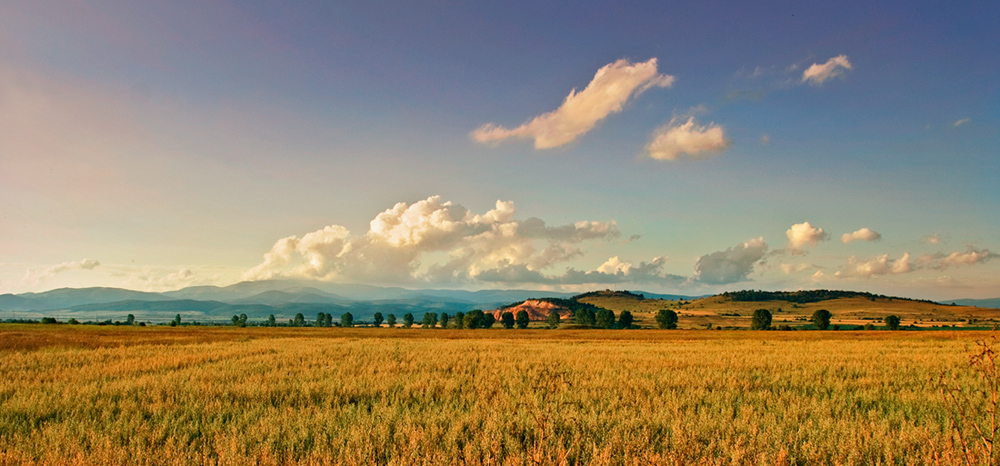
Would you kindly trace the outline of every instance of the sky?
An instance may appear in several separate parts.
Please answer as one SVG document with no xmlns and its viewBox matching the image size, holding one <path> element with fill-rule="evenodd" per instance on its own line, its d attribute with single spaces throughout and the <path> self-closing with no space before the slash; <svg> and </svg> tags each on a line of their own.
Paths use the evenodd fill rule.
<svg viewBox="0 0 1000 466">
<path fill-rule="evenodd" d="M 108 286 L 154 291 L 264 279 L 299 278 L 413 288 L 583 290 L 612 288 L 692 295 L 737 290 L 847 289 L 927 299 L 1000 297 L 1000 135 L 1000 10 L 986 2 L 627 2 L 257 2 L 12 1 L 0 3 L 0 294 L 68 287 Z"/>
</svg>

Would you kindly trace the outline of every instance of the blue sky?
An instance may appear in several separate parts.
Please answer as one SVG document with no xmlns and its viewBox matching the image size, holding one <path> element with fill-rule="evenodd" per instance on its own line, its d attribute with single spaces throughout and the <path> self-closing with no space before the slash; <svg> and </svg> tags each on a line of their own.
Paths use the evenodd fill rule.
<svg viewBox="0 0 1000 466">
<path fill-rule="evenodd" d="M 840 288 L 938 299 L 1000 296 L 1000 235 L 997 143 L 1000 13 L 986 3 L 894 2 L 733 4 L 718 2 L 554 3 L 345 2 L 290 5 L 256 2 L 171 3 L 14 1 L 0 7 L 0 292 L 38 291 L 63 286 L 116 286 L 152 290 L 266 278 L 297 277 L 413 287 L 587 289 L 610 287 L 699 294 L 732 289 Z"/>
</svg>

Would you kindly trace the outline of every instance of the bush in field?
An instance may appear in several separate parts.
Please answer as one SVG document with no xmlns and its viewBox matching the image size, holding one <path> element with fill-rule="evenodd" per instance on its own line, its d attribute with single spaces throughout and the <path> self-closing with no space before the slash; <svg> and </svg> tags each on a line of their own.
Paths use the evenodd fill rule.
<svg viewBox="0 0 1000 466">
<path fill-rule="evenodd" d="M 442 329 L 447 328 L 448 326 L 450 316 L 446 313 L 441 313 L 439 319 L 438 323 Z"/>
<path fill-rule="evenodd" d="M 516 326 L 520 329 L 526 329 L 529 324 L 529 315 L 525 310 L 521 310 L 516 313 L 515 320 Z"/>
<path fill-rule="evenodd" d="M 403 317 L 403 328 L 411 328 L 414 322 L 414 318 L 413 314 L 408 312 Z"/>
<path fill-rule="evenodd" d="M 501 323 L 505 329 L 512 329 L 515 325 L 515 319 L 513 313 L 506 311 L 501 314 Z"/>
<path fill-rule="evenodd" d="M 73 325 L 78 325 L 80 322 L 75 318 L 70 318 L 67 322 L 68 324 Z"/>
<path fill-rule="evenodd" d="M 396 317 L 395 315 L 390 313 L 386 318 L 386 324 L 391 328 L 395 327 L 396 323 Z"/>
<path fill-rule="evenodd" d="M 383 314 L 380 312 L 376 312 L 373 317 L 373 319 L 375 327 L 381 327 L 381 325 L 384 320 Z"/>
<path fill-rule="evenodd" d="M 657 312 L 656 319 L 659 328 L 664 329 L 676 329 L 678 321 L 678 316 L 676 312 L 672 310 L 668 309 L 662 309 Z"/>
<path fill-rule="evenodd" d="M 455 325 L 455 329 L 460 329 L 464 328 L 464 318 L 465 314 L 462 312 L 457 312 L 454 317 Z"/>
<path fill-rule="evenodd" d="M 898 330 L 900 327 L 901 321 L 899 317 L 895 315 L 889 315 L 884 318 L 884 322 L 886 326 L 889 330 Z"/>
<path fill-rule="evenodd" d="M 766 309 L 758 309 L 754 311 L 754 313 L 751 322 L 751 330 L 765 330 L 769 328 L 772 320 L 772 316 L 770 312 Z"/>
<path fill-rule="evenodd" d="M 349 312 L 342 314 L 341 319 L 341 326 L 346 328 L 353 327 L 353 323 L 354 319 L 352 314 Z"/>
<path fill-rule="evenodd" d="M 599 328 L 610 329 L 615 325 L 615 316 L 613 311 L 606 309 L 602 308 L 596 312 L 595 321 L 595 326 Z"/>
<path fill-rule="evenodd" d="M 487 329 L 491 328 L 495 324 L 496 320 L 495 316 L 491 313 L 484 313 L 481 325 L 482 328 Z"/>
<path fill-rule="evenodd" d="M 828 311 L 824 309 L 820 309 L 813 313 L 811 320 L 815 327 L 820 330 L 827 330 L 830 325 L 830 321 L 832 314 Z"/>
<path fill-rule="evenodd" d="M 43 324 L 57 324 L 58 322 L 55 318 L 51 317 L 42 317 L 41 322 Z"/>
<path fill-rule="evenodd" d="M 558 327 L 561 319 L 559 313 L 554 310 L 550 312 L 547 318 L 547 324 L 548 328 L 553 329 Z"/>
<path fill-rule="evenodd" d="M 866 323 L 860 328 L 866 331 L 869 331 L 874 330 L 874 325 L 870 323 Z"/>
<path fill-rule="evenodd" d="M 625 310 L 627 311 L 623 311 L 619 317 L 618 327 L 623 329 L 627 329 L 633 324 L 634 318 L 630 311 Z"/>
</svg>

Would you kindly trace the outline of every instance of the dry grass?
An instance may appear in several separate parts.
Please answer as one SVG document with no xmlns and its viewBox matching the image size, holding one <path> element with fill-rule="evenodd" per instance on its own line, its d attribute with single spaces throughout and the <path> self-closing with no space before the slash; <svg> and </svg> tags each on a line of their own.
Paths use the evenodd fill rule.
<svg viewBox="0 0 1000 466">
<path fill-rule="evenodd" d="M 961 365 L 975 332 L 788 332 L 451 330 L 351 329 L 115 328 L 4 325 L 0 333 L 0 464 L 514 464 L 923 464 L 954 459 L 947 415 L 932 378 Z M 959 371 L 958 378 L 970 383 L 974 378 Z"/>
</svg>

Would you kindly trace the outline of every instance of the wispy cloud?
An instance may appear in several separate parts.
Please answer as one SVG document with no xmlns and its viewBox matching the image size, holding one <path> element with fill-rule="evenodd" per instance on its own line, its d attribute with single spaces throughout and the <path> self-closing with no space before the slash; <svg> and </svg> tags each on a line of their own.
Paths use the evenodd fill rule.
<svg viewBox="0 0 1000 466">
<path fill-rule="evenodd" d="M 728 284 L 747 280 L 750 273 L 754 272 L 754 267 L 763 259 L 768 250 L 768 246 L 761 237 L 738 244 L 734 247 L 704 255 L 699 258 L 695 266 L 695 280 L 707 284 Z"/>
<path fill-rule="evenodd" d="M 721 153 L 733 143 L 726 137 L 723 127 L 714 123 L 706 125 L 698 125 L 692 115 L 683 123 L 678 123 L 676 118 L 671 120 L 669 124 L 657 130 L 652 142 L 646 147 L 650 157 L 659 160 L 674 160 L 681 154 L 686 154 L 694 158 L 698 158 Z"/>
<path fill-rule="evenodd" d="M 808 83 L 815 86 L 821 85 L 828 80 L 841 75 L 847 70 L 851 70 L 852 66 L 846 55 L 840 55 L 829 59 L 826 63 L 820 64 L 814 63 L 803 72 L 801 80 L 802 83 Z"/>
<path fill-rule="evenodd" d="M 644 62 L 632 64 L 624 58 L 599 69 L 593 79 L 583 91 L 572 90 L 558 109 L 538 116 L 518 127 L 511 129 L 492 123 L 486 124 L 471 132 L 471 138 L 480 143 L 497 142 L 513 138 L 533 138 L 535 149 L 552 148 L 567 144 L 589 131 L 599 122 L 611 114 L 620 112 L 628 100 L 653 87 L 670 87 L 676 78 L 665 74 L 658 74 L 656 57 Z"/>
<path fill-rule="evenodd" d="M 910 261 L 910 257 L 909 253 L 905 253 L 900 259 L 892 259 L 888 254 L 884 254 L 865 260 L 858 259 L 856 256 L 852 256 L 841 271 L 836 272 L 835 276 L 839 278 L 870 278 L 874 276 L 893 274 L 909 273 L 914 269 Z"/>
<path fill-rule="evenodd" d="M 971 118 L 963 118 L 954 122 L 953 125 L 955 128 L 968 123 L 971 122 Z"/>
<path fill-rule="evenodd" d="M 74 270 L 92 270 L 101 265 L 99 261 L 91 259 L 84 259 L 80 261 L 70 261 L 48 267 L 40 271 L 30 267 L 26 272 L 24 278 L 20 281 L 19 285 L 37 285 L 43 281 L 53 277 L 64 272 Z"/>
</svg>

